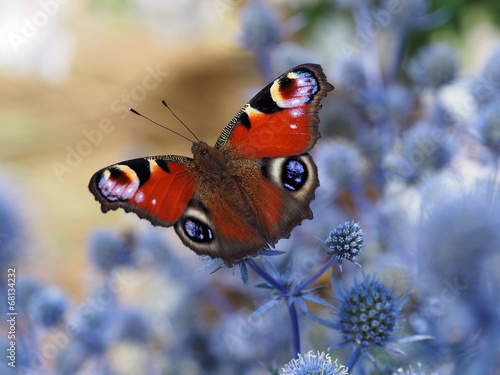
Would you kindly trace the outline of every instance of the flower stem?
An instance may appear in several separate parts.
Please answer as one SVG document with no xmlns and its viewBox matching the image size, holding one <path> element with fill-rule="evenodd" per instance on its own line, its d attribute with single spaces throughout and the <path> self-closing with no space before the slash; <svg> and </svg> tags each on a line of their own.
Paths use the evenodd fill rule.
<svg viewBox="0 0 500 375">
<path fill-rule="evenodd" d="M 329 268 L 334 264 L 337 262 L 337 258 L 334 256 L 332 256 L 318 271 L 307 280 L 294 290 L 291 294 L 293 296 L 297 295 L 305 288 L 317 279 Z"/>
<path fill-rule="evenodd" d="M 247 263 L 250 267 L 266 281 L 282 294 L 286 298 L 288 299 L 290 295 L 289 291 L 279 282 L 275 279 L 252 258 L 248 258 Z M 297 313 L 294 303 L 292 302 L 288 307 L 290 315 L 292 327 L 293 343 L 294 356 L 296 357 L 300 352 L 300 336 Z"/>
<path fill-rule="evenodd" d="M 293 342 L 294 357 L 296 358 L 300 352 L 300 335 L 298 321 L 297 312 L 294 303 L 292 302 L 289 306 L 289 311 L 291 319 L 292 326 Z"/>
<path fill-rule="evenodd" d="M 247 264 L 258 274 L 266 281 L 270 284 L 284 296 L 288 296 L 289 294 L 288 290 L 280 283 L 275 279 L 257 263 L 255 261 L 252 257 L 247 259 Z"/>
<path fill-rule="evenodd" d="M 346 367 L 347 368 L 349 373 L 351 373 L 352 368 L 360 356 L 361 350 L 360 346 L 357 346 L 356 348 L 351 354 L 347 362 Z"/>
</svg>

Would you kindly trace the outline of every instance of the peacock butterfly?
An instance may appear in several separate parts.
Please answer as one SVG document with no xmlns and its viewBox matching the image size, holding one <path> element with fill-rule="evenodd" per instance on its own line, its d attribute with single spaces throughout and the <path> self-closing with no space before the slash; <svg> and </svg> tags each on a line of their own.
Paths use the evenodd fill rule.
<svg viewBox="0 0 500 375">
<path fill-rule="evenodd" d="M 240 259 L 257 254 L 260 250 L 274 245 L 281 238 L 287 238 L 295 226 L 305 219 L 312 219 L 312 214 L 309 205 L 319 184 L 316 166 L 308 152 L 320 137 L 318 112 L 321 107 L 320 101 L 332 88 L 319 64 L 302 64 L 288 71 L 266 86 L 242 108 L 223 130 L 214 147 L 202 141 L 194 142 L 191 148 L 194 158 L 172 155 L 153 156 L 126 161 L 101 169 L 92 176 L 88 188 L 101 204 L 101 212 L 122 208 L 127 212 L 132 212 L 158 226 L 173 227 L 183 243 L 199 254 L 222 259 L 228 266 Z"/>
</svg>

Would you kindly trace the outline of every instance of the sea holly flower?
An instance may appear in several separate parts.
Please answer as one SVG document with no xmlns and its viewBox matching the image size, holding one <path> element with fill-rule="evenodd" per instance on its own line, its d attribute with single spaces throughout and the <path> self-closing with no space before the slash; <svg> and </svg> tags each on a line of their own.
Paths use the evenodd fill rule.
<svg viewBox="0 0 500 375">
<path fill-rule="evenodd" d="M 107 272 L 111 272 L 115 267 L 131 265 L 133 263 L 132 254 L 132 247 L 127 238 L 119 233 L 108 229 L 100 229 L 93 233 L 90 238 L 90 260 L 101 270 Z"/>
<path fill-rule="evenodd" d="M 399 349 L 391 344 L 396 343 L 406 343 L 431 338 L 430 336 L 418 335 L 397 338 L 393 336 L 398 316 L 408 297 L 401 297 L 394 294 L 394 289 L 379 281 L 373 276 L 364 276 L 362 282 L 356 282 L 354 286 L 345 291 L 341 288 L 336 277 L 332 274 L 332 285 L 339 304 L 335 309 L 336 317 L 334 321 L 329 321 L 310 314 L 307 314 L 312 320 L 337 330 L 342 334 L 344 341 L 330 348 L 340 348 L 352 343 L 355 348 L 345 367 L 352 368 L 361 353 L 373 361 L 375 360 L 368 351 L 372 347 L 383 347 L 398 353 L 405 354 Z"/>
<path fill-rule="evenodd" d="M 480 107 L 493 102 L 498 102 L 498 98 L 500 95 L 500 67 L 498 63 L 500 56 L 500 49 L 498 49 L 492 53 L 485 65 L 480 74 L 473 78 L 470 84 L 470 91 L 476 100 Z"/>
<path fill-rule="evenodd" d="M 394 11 L 390 13 L 389 22 L 393 25 L 409 30 L 415 27 L 419 27 L 428 11 L 429 3 L 427 0 L 409 0 L 396 3 L 391 3 L 391 0 L 384 0 L 382 3 L 381 9 L 390 9 Z M 395 10 L 394 7 L 397 3 L 397 7 Z"/>
<path fill-rule="evenodd" d="M 424 47 L 410 63 L 408 72 L 412 79 L 420 86 L 424 88 L 431 88 L 435 89 L 454 80 L 458 70 L 458 59 L 454 51 L 451 46 L 445 43 L 438 43 L 436 44 Z"/>
<path fill-rule="evenodd" d="M 347 375 L 348 373 L 347 369 L 343 366 L 338 364 L 336 358 L 334 362 L 328 353 L 320 352 L 315 353 L 311 350 L 303 356 L 300 354 L 294 359 L 284 366 L 279 375 Z"/>
<path fill-rule="evenodd" d="M 280 32 L 278 25 L 280 25 L 279 18 L 277 12 L 263 4 L 262 2 L 255 0 L 249 2 L 242 12 L 242 24 L 243 44 L 247 47 L 254 50 L 264 49 L 276 43 L 281 39 Z"/>
<path fill-rule="evenodd" d="M 49 328 L 54 326 L 63 321 L 63 317 L 67 309 L 68 305 L 66 298 L 58 288 L 53 287 L 49 287 L 33 295 L 30 299 L 28 309 L 30 315 L 35 323 L 42 327 Z"/>
<path fill-rule="evenodd" d="M 408 183 L 412 184 L 421 181 L 422 177 L 430 172 L 437 172 L 449 165 L 455 153 L 456 145 L 454 141 L 445 131 L 425 122 L 418 122 L 403 135 L 398 153 L 390 154 L 385 158 L 384 164 L 389 176 L 397 176 Z"/>
<path fill-rule="evenodd" d="M 343 189 L 355 190 L 359 185 L 366 168 L 366 162 L 359 148 L 352 142 L 345 140 L 335 140 L 323 143 L 317 150 L 315 159 L 318 167 L 320 181 L 322 181 L 318 191 L 327 196 L 333 196 Z"/>
<path fill-rule="evenodd" d="M 390 339 L 396 323 L 397 315 L 406 301 L 405 298 L 401 300 L 394 295 L 393 290 L 373 277 L 368 276 L 363 279 L 361 283 L 356 283 L 344 296 L 339 299 L 338 328 L 342 334 L 345 344 L 352 343 L 359 346 L 365 350 L 371 345 L 384 346 Z"/>
<path fill-rule="evenodd" d="M 355 260 L 361 254 L 364 241 L 364 233 L 359 223 L 351 222 L 346 222 L 338 225 L 335 229 L 331 231 L 328 237 L 323 243 L 327 248 L 326 252 L 329 254 L 334 255 L 337 259 L 340 269 L 342 269 L 342 261 L 347 260 L 359 265 Z"/>
<path fill-rule="evenodd" d="M 122 308 L 118 313 L 117 317 L 118 321 L 118 338 L 127 341 L 141 344 L 147 342 L 153 332 L 151 327 L 145 315 L 139 310 L 131 308 Z"/>
<path fill-rule="evenodd" d="M 497 155 L 500 151 L 500 106 L 497 102 L 493 102 L 481 109 L 479 113 L 475 122 L 475 126 L 479 133 L 482 142 L 488 147 Z"/>
<path fill-rule="evenodd" d="M 26 236 L 24 232 L 24 221 L 22 215 L 19 214 L 19 209 L 15 204 L 21 197 L 14 196 L 9 184 L 2 182 L 0 185 L 0 264 L 4 265 L 6 268 L 14 265 L 14 262 L 19 259 L 24 250 L 25 240 Z"/>
</svg>

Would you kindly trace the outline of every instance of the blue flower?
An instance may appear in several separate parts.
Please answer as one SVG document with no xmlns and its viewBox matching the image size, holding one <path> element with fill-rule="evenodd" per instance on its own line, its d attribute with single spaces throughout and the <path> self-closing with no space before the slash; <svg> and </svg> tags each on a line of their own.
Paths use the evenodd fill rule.
<svg viewBox="0 0 500 375">
<path fill-rule="evenodd" d="M 342 268 L 342 261 L 345 259 L 357 264 L 355 261 L 357 257 L 361 254 L 364 240 L 364 234 L 360 224 L 353 221 L 337 225 L 335 229 L 331 231 L 324 243 L 327 247 L 326 252 L 337 257 L 340 268 Z"/>
<path fill-rule="evenodd" d="M 392 25 L 396 25 L 405 29 L 409 29 L 420 26 L 423 18 L 427 13 L 429 6 L 428 0 L 410 0 L 395 2 L 391 0 L 383 0 L 381 7 L 382 11 L 390 12 L 389 21 Z M 381 14 L 382 18 L 387 13 Z"/>
<path fill-rule="evenodd" d="M 399 155 L 389 154 L 385 160 L 385 166 L 388 172 L 410 183 L 414 183 L 421 179 L 426 173 L 440 170 L 449 164 L 454 153 L 454 143 L 450 136 L 442 129 L 434 127 L 426 123 L 418 123 L 409 130 L 402 137 Z"/>
<path fill-rule="evenodd" d="M 481 138 L 482 142 L 494 152 L 498 154 L 500 151 L 500 104 L 496 102 L 492 102 L 492 103 L 482 108 L 481 109 L 475 121 L 475 126 L 479 133 Z"/>
<path fill-rule="evenodd" d="M 498 49 L 490 56 L 481 72 L 478 76 L 474 77 L 470 85 L 470 91 L 480 105 L 484 105 L 493 102 L 497 102 L 500 95 L 500 68 L 498 62 L 500 58 L 500 49 Z"/>
<path fill-rule="evenodd" d="M 290 326 L 289 319 L 286 315 L 287 311 L 283 309 L 272 309 L 265 317 L 253 318 L 249 316 L 248 311 L 242 310 L 233 314 L 229 314 L 218 322 L 209 332 L 206 344 L 207 346 L 206 350 L 216 358 L 222 361 L 226 361 L 228 356 L 234 360 L 239 366 L 254 363 L 256 358 L 263 362 L 271 362 L 280 359 L 288 358 L 290 341 L 289 334 Z"/>
<path fill-rule="evenodd" d="M 362 62 L 360 59 L 354 58 L 344 59 L 340 60 L 339 64 L 336 69 L 335 80 L 336 84 L 340 86 L 347 91 L 351 93 L 354 93 L 361 89 L 365 89 L 367 85 L 366 78 Z"/>
<path fill-rule="evenodd" d="M 451 46 L 445 43 L 438 43 L 436 44 L 424 47 L 410 63 L 408 71 L 412 79 L 420 86 L 426 88 L 431 88 L 435 89 L 454 80 L 457 74 L 459 61 L 454 51 Z"/>
<path fill-rule="evenodd" d="M 370 346 L 385 346 L 391 339 L 395 326 L 397 317 L 405 301 L 394 295 L 393 289 L 378 281 L 375 277 L 365 276 L 361 282 L 356 284 L 342 296 L 338 297 L 339 303 L 336 326 L 343 336 L 344 341 L 340 346 L 352 343 L 361 348 L 362 351 L 366 351 Z"/>
<path fill-rule="evenodd" d="M 15 205 L 19 198 L 14 196 L 7 185 L 1 182 L 0 187 L 0 264 L 7 266 L 14 266 L 13 262 L 18 259 L 23 249 L 23 230 L 24 226 L 21 218 L 19 214 L 19 208 Z"/>
<path fill-rule="evenodd" d="M 22 276 L 17 279 L 16 288 L 16 303 L 18 308 L 27 311 L 31 301 L 32 297 L 37 295 L 43 287 L 40 285 L 39 281 L 27 276 Z"/>
<path fill-rule="evenodd" d="M 277 45 L 271 50 L 271 64 L 275 75 L 279 75 L 293 67 L 304 63 L 305 62 L 310 62 L 319 61 L 318 57 L 310 51 L 306 49 L 298 44 L 291 42 L 285 42 Z"/>
<path fill-rule="evenodd" d="M 115 267 L 128 265 L 132 264 L 132 246 L 126 237 L 116 232 L 106 229 L 99 229 L 91 235 L 90 242 L 90 257 L 93 263 L 102 270 L 107 272 L 111 271 Z"/>
<path fill-rule="evenodd" d="M 392 85 L 385 89 L 377 89 L 363 90 L 359 92 L 359 96 L 355 99 L 364 109 L 368 117 L 376 124 L 391 124 L 395 127 L 402 127 L 406 123 L 411 116 L 411 112 L 414 104 L 414 97 L 410 90 L 403 86 L 399 85 Z"/>
<path fill-rule="evenodd" d="M 283 367 L 280 375 L 347 375 L 348 373 L 345 367 L 337 363 L 337 358 L 333 363 L 329 353 L 319 352 L 315 353 L 311 350 L 303 356 L 300 353 L 297 358 L 291 361 Z"/>
<path fill-rule="evenodd" d="M 497 268 L 500 245 L 500 215 L 500 203 L 494 192 L 483 189 L 486 184 L 482 183 L 473 191 L 446 199 L 438 197 L 424 208 L 427 215 L 419 229 L 418 258 L 419 264 L 418 285 L 423 294 L 436 297 L 439 302 L 440 311 L 447 312 L 446 324 L 454 318 L 461 322 L 451 329 L 456 333 L 461 329 L 464 336 L 471 334 L 475 326 L 492 325 L 496 318 L 492 320 L 485 317 L 496 316 L 499 307 L 498 298 L 498 288 L 492 286 L 500 283 Z M 456 309 L 463 304 L 467 302 L 467 319 L 464 319 L 464 308 Z"/>
<path fill-rule="evenodd" d="M 68 305 L 66 298 L 58 288 L 48 288 L 37 293 L 31 297 L 28 308 L 29 313 L 34 323 L 47 328 L 54 326 L 61 322 L 62 322 L 64 313 L 66 312 Z"/>
<path fill-rule="evenodd" d="M 118 311 L 118 327 L 119 331 L 117 335 L 118 339 L 129 341 L 131 342 L 144 343 L 148 340 L 152 333 L 149 323 L 144 314 L 137 310 L 129 308 L 123 308 Z"/>
<path fill-rule="evenodd" d="M 90 308 L 86 310 L 72 322 L 70 324 L 75 335 L 76 343 L 81 346 L 85 353 L 91 355 L 102 355 L 110 345 L 112 343 L 117 340 L 119 331 L 116 327 L 117 322 L 115 317 L 118 313 L 116 309 L 102 306 L 96 306 L 96 308 Z"/>
<path fill-rule="evenodd" d="M 331 196 L 337 194 L 339 190 L 352 188 L 358 184 L 366 166 L 366 163 L 360 151 L 356 145 L 346 140 L 336 140 L 322 143 L 317 149 L 315 160 L 318 167 L 319 178 L 321 182 L 319 189 L 320 192 L 326 193 Z"/>
<path fill-rule="evenodd" d="M 265 49 L 278 42 L 280 38 L 279 26 L 279 18 L 277 13 L 263 3 L 257 0 L 252 0 L 246 6 L 242 8 L 242 21 L 243 42 L 246 47 L 255 50 Z"/>
</svg>

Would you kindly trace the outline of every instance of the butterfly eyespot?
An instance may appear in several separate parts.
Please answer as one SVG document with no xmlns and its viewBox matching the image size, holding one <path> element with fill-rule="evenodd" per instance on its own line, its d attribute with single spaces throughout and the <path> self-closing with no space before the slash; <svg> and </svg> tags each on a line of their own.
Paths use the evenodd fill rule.
<svg viewBox="0 0 500 375">
<path fill-rule="evenodd" d="M 307 180 L 308 176 L 308 172 L 307 165 L 303 161 L 296 159 L 289 158 L 285 161 L 282 168 L 282 174 L 281 179 L 284 187 L 288 190 L 292 191 L 296 191 L 300 190 Z"/>
<path fill-rule="evenodd" d="M 309 154 L 296 155 L 298 156 L 263 159 L 261 166 L 263 175 L 277 186 L 295 195 L 306 197 L 310 195 L 317 186 L 317 174 L 316 167 Z"/>
<path fill-rule="evenodd" d="M 213 233 L 209 226 L 194 218 L 186 218 L 182 225 L 184 232 L 189 239 L 195 242 L 201 243 L 205 243 L 213 241 Z"/>
</svg>

